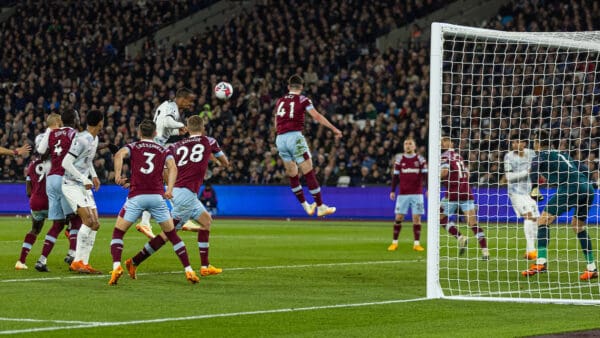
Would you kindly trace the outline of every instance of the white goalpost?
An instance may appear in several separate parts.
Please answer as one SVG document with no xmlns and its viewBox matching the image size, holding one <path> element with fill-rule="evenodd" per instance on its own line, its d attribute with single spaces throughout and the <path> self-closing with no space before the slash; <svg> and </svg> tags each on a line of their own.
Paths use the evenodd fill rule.
<svg viewBox="0 0 600 338">
<path fill-rule="evenodd" d="M 580 274 L 585 271 L 590 259 L 583 256 L 579 238 L 571 227 L 573 211 L 561 215 L 550 225 L 547 255 L 547 272 L 526 277 L 521 274 L 535 262 L 524 257 L 526 243 L 522 218 L 516 215 L 508 195 L 504 167 L 504 155 L 511 150 L 511 140 L 526 132 L 530 135 L 540 130 L 548 131 L 552 147 L 579 163 L 590 181 L 597 182 L 600 141 L 600 31 L 535 33 L 498 31 L 438 23 L 433 23 L 431 31 L 428 206 L 427 298 L 585 304 L 600 304 L 600 279 L 580 280 Z M 441 139 L 447 136 L 453 141 L 455 151 L 462 156 L 464 164 L 469 170 L 469 180 L 476 204 L 477 224 L 485 232 L 490 259 L 483 259 L 477 238 L 460 213 L 448 217 L 468 239 L 466 250 L 461 255 L 457 239 L 440 226 L 440 201 L 445 189 L 440 179 L 442 150 Z M 600 255 L 599 207 L 597 193 L 587 215 L 587 228 L 596 265 Z M 538 206 L 540 211 L 549 207 L 557 187 L 543 185 L 539 186 L 545 198 Z"/>
</svg>

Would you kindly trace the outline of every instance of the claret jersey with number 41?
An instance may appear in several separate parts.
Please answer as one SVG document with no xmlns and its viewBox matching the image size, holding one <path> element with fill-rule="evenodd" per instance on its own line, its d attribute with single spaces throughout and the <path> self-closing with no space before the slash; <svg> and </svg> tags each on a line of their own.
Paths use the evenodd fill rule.
<svg viewBox="0 0 600 338">
<path fill-rule="evenodd" d="M 313 108 L 313 104 L 310 99 L 302 95 L 289 93 L 277 100 L 275 107 L 277 130 L 278 135 L 293 131 L 302 131 L 304 127 L 305 115 L 306 112 Z"/>
</svg>

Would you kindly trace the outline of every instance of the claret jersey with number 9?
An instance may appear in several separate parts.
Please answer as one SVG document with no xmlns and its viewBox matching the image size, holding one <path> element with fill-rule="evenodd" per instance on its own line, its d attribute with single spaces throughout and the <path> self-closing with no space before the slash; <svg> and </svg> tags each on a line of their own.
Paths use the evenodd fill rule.
<svg viewBox="0 0 600 338">
<path fill-rule="evenodd" d="M 290 93 L 278 99 L 275 106 L 277 129 L 277 134 L 280 135 L 292 131 L 302 131 L 304 127 L 305 115 L 306 112 L 313 108 L 313 104 L 310 99 L 302 95 Z"/>
</svg>

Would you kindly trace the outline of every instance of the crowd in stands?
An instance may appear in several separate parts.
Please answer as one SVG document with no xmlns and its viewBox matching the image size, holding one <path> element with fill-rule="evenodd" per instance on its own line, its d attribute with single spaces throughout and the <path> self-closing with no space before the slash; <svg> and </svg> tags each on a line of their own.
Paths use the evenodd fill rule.
<svg viewBox="0 0 600 338">
<path fill-rule="evenodd" d="M 139 8 L 129 4 L 130 8 L 104 22 L 89 13 L 105 13 L 104 6 L 115 6 L 113 2 L 68 3 L 47 8 L 42 15 L 31 19 L 27 17 L 29 3 L 20 7 L 17 15 L 3 25 L 4 39 L 17 47 L 4 52 L 0 78 L 4 85 L 1 93 L 1 118 L 7 126 L 0 136 L 1 144 L 11 147 L 32 140 L 35 134 L 43 131 L 44 113 L 55 110 L 77 108 L 83 119 L 88 109 L 97 108 L 106 112 L 107 117 L 103 140 L 122 145 L 133 140 L 136 126 L 143 118 L 152 118 L 153 109 L 163 100 L 172 97 L 176 88 L 186 86 L 199 93 L 193 114 L 203 111 L 209 119 L 207 133 L 215 136 L 233 161 L 231 168 L 214 168 L 210 173 L 213 183 L 285 184 L 283 165 L 273 146 L 272 114 L 274 99 L 286 92 L 285 83 L 290 74 L 299 73 L 306 79 L 307 95 L 313 98 L 316 108 L 326 114 L 345 133 L 342 140 L 334 141 L 332 135 L 321 128 L 306 127 L 315 163 L 323 172 L 319 174 L 325 184 L 335 185 L 339 176 L 350 175 L 354 184 L 382 184 L 389 180 L 390 161 L 401 149 L 402 139 L 411 133 L 422 140 L 426 134 L 427 72 L 427 56 L 425 48 L 391 50 L 381 53 L 374 48 L 375 37 L 443 5 L 442 1 L 323 2 L 273 1 L 259 6 L 183 44 L 157 46 L 149 38 L 142 55 L 131 60 L 119 55 L 130 34 L 143 34 L 145 28 L 133 29 L 130 25 Z M 219 79 L 233 82 L 235 96 L 228 102 L 215 101 L 211 90 Z M 112 159 L 107 150 L 102 150 L 94 163 L 98 173 L 105 182 L 111 179 Z M 23 163 L 8 158 L 2 172 L 9 179 L 23 179 Z M 148 15 L 143 22 L 154 29 L 152 16 Z M 79 7 L 83 12 L 75 16 L 73 7 Z"/>
<path fill-rule="evenodd" d="M 402 141 L 411 135 L 416 141 L 419 153 L 426 156 L 428 143 L 429 42 L 414 33 L 412 42 L 382 52 L 375 48 L 375 38 L 443 6 L 445 1 L 262 1 L 252 9 L 184 43 L 157 45 L 151 38 L 146 41 L 142 54 L 134 58 L 126 58 L 122 53 L 126 44 L 183 15 L 187 9 L 204 7 L 208 1 L 164 2 L 56 2 L 31 14 L 32 3 L 19 4 L 17 14 L 0 26 L 0 39 L 13 47 L 2 50 L 0 65 L 0 119 L 6 128 L 0 129 L 0 146 L 11 147 L 33 140 L 35 134 L 44 131 L 43 120 L 47 112 L 75 107 L 84 119 L 87 110 L 97 108 L 107 113 L 102 140 L 121 146 L 135 139 L 135 128 L 143 118 L 152 118 L 153 110 L 164 100 L 173 97 L 176 88 L 186 86 L 199 95 L 194 108 L 186 115 L 199 114 L 207 118 L 207 134 L 215 137 L 233 162 L 230 168 L 213 167 L 208 174 L 210 183 L 282 184 L 287 182 L 282 163 L 275 151 L 272 118 L 274 100 L 286 92 L 286 79 L 293 74 L 300 74 L 306 82 L 306 93 L 320 110 L 345 134 L 341 140 L 335 140 L 331 132 L 307 118 L 306 133 L 321 184 L 334 187 L 342 176 L 350 176 L 350 185 L 389 184 L 394 155 L 402 151 Z M 502 7 L 499 17 L 487 22 L 488 28 L 520 31 L 592 30 L 600 17 L 598 9 L 585 1 L 543 1 L 544 5 L 557 6 L 561 11 L 547 10 L 545 16 L 531 15 L 542 11 L 540 1 L 528 0 Z M 495 184 L 502 178 L 502 157 L 508 145 L 501 128 L 506 121 L 500 113 L 485 126 L 496 132 L 462 134 L 471 124 L 485 121 L 484 110 L 472 111 L 468 119 L 455 116 L 445 120 L 464 150 L 476 183 Z M 5 158 L 0 173 L 2 180 L 22 180 L 26 160 Z M 112 181 L 112 157 L 105 148 L 95 160 L 96 171 L 104 182 Z M 235 96 L 227 102 L 216 100 L 212 94 L 213 85 L 222 80 L 232 82 Z M 595 155 L 581 152 L 582 161 Z M 112 6 L 125 6 L 126 10 L 115 10 Z M 478 146 L 490 151 L 474 151 Z M 172 6 L 171 12 L 159 7 Z M 589 128 L 595 134 L 599 128 Z M 495 137 L 503 142 L 491 142 Z"/>
<path fill-rule="evenodd" d="M 510 147 L 510 140 L 525 131 L 532 137 L 537 129 L 550 130 L 554 147 L 566 153 L 589 169 L 590 180 L 598 182 L 599 178 L 600 112 L 597 96 L 600 92 L 600 82 L 596 77 L 598 52 L 583 51 L 570 48 L 549 48 L 537 45 L 518 44 L 464 44 L 453 41 L 445 44 L 455 63 L 444 65 L 444 83 L 454 83 L 444 87 L 443 108 L 445 132 L 455 138 L 455 143 L 462 151 L 463 157 L 468 160 L 472 184 L 491 185 L 503 184 L 504 155 Z M 498 16 L 487 22 L 486 28 L 500 30 L 524 32 L 562 32 L 599 30 L 600 4 L 595 1 L 574 0 L 565 2 L 556 0 L 542 1 L 529 0 L 516 2 L 501 8 Z M 475 48 L 479 53 L 471 55 L 463 51 Z M 491 66 L 492 61 L 503 61 L 504 65 Z M 531 66 L 536 60 L 537 66 Z"/>
</svg>

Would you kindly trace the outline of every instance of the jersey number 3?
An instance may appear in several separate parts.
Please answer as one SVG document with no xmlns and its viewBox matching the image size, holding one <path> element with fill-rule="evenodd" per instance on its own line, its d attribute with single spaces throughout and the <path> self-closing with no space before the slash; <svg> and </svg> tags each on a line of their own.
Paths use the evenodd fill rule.
<svg viewBox="0 0 600 338">
<path fill-rule="evenodd" d="M 157 154 L 146 152 L 145 152 L 142 154 L 146 157 L 146 161 L 145 162 L 148 166 L 147 168 L 143 167 L 140 168 L 140 172 L 141 172 L 144 174 L 149 174 L 153 172 L 154 168 L 154 164 L 152 161 L 156 155 Z"/>
</svg>

